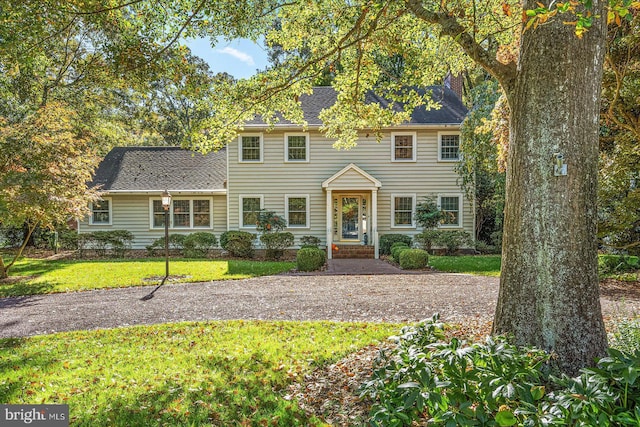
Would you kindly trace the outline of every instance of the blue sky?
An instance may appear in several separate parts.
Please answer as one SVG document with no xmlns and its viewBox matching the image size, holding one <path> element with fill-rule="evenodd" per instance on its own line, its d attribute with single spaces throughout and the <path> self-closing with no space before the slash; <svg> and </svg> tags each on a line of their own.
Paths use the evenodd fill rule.
<svg viewBox="0 0 640 427">
<path fill-rule="evenodd" d="M 239 79 L 249 77 L 255 74 L 257 69 L 263 69 L 267 64 L 267 53 L 264 47 L 245 39 L 238 39 L 231 41 L 220 41 L 213 49 L 208 39 L 193 39 L 186 42 L 186 44 L 192 51 L 192 53 L 200 57 L 206 61 L 214 73 L 221 72 L 226 72 Z"/>
</svg>

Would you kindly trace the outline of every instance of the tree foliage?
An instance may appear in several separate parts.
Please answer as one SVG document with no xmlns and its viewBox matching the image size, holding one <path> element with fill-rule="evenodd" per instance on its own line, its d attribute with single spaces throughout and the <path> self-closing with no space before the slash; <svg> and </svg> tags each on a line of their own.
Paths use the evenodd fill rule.
<svg viewBox="0 0 640 427">
<path fill-rule="evenodd" d="M 21 226 L 27 223 L 28 229 L 25 244 L 37 226 L 51 228 L 72 218 L 80 218 L 88 213 L 87 201 L 95 200 L 97 196 L 96 190 L 88 189 L 87 185 L 98 162 L 98 158 L 89 144 L 91 137 L 89 130 L 78 126 L 78 116 L 61 103 L 51 102 L 20 122 L 12 124 L 5 119 L 0 124 L 0 219 L 3 225 Z M 24 243 L 20 251 L 6 267 L 0 258 L 0 277 L 6 277 L 8 268 L 11 267 L 24 247 Z"/>
</svg>

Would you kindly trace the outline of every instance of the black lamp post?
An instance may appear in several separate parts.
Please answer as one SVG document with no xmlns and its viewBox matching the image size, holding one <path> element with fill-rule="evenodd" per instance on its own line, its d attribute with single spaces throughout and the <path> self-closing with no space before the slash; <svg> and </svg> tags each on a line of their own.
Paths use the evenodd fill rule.
<svg viewBox="0 0 640 427">
<path fill-rule="evenodd" d="M 171 195 L 167 189 L 162 194 L 162 204 L 164 211 L 164 217 L 165 239 L 165 256 L 166 262 L 165 277 L 162 282 L 163 283 L 166 281 L 169 275 L 169 235 L 168 231 L 169 227 L 169 212 L 171 201 Z"/>
</svg>

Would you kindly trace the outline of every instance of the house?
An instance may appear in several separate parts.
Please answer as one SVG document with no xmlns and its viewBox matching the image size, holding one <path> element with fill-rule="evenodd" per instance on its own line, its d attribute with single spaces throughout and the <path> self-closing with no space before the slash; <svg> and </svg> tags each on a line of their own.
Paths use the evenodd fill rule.
<svg viewBox="0 0 640 427">
<path fill-rule="evenodd" d="M 134 248 L 141 249 L 163 235 L 163 211 L 160 199 L 162 191 L 168 189 L 173 197 L 170 213 L 170 233 L 186 233 L 205 230 L 218 235 L 227 230 L 256 231 L 256 214 L 263 208 L 285 216 L 288 226 L 286 230 L 294 234 L 298 245 L 302 236 L 317 236 L 326 247 L 339 246 L 339 252 L 328 251 L 328 256 L 349 254 L 352 248 L 378 258 L 379 235 L 391 233 L 413 235 L 421 232 L 414 219 L 416 206 L 426 195 L 435 197 L 441 209 L 450 213 L 441 228 L 466 231 L 473 235 L 475 223 L 473 201 L 465 198 L 454 169 L 460 157 L 460 125 L 467 111 L 456 94 L 447 87 L 433 87 L 433 97 L 442 104 L 438 110 L 415 109 L 409 122 L 385 131 L 380 142 L 365 131 L 360 134 L 357 148 L 339 151 L 333 148 L 333 142 L 320 133 L 319 112 L 335 103 L 336 93 L 331 87 L 317 87 L 311 95 L 301 97 L 302 107 L 308 126 L 304 132 L 301 126 L 283 121 L 271 129 L 258 118 L 246 124 L 244 130 L 223 150 L 205 155 L 171 147 L 123 147 L 112 150 L 98 167 L 93 184 L 100 185 L 105 193 L 102 202 L 93 203 L 91 216 L 79 224 L 80 232 L 115 229 L 128 229 L 135 235 Z M 384 99 L 372 97 L 371 101 L 385 104 Z"/>
</svg>

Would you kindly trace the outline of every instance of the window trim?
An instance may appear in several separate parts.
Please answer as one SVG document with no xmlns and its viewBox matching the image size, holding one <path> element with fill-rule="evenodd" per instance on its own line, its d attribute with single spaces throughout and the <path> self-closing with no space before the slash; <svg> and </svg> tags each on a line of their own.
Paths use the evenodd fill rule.
<svg viewBox="0 0 640 427">
<path fill-rule="evenodd" d="M 244 215 L 243 206 L 243 199 L 248 198 L 260 198 L 260 210 L 264 209 L 264 195 L 260 194 L 241 194 L 237 197 L 239 197 L 239 201 L 238 212 L 239 212 L 238 223 L 239 229 L 251 229 L 255 230 L 257 227 L 255 224 L 251 226 L 245 226 L 243 223 L 243 213 Z"/>
<path fill-rule="evenodd" d="M 441 209 L 441 199 L 444 197 L 458 197 L 458 224 L 444 224 L 442 223 L 438 224 L 438 228 L 453 229 L 459 229 L 463 228 L 463 195 L 460 193 L 441 193 L 443 194 L 438 194 L 437 199 L 437 206 L 440 211 Z"/>
<path fill-rule="evenodd" d="M 310 144 L 310 138 L 308 133 L 302 132 L 284 132 L 284 163 L 309 163 L 310 159 L 309 160 Z M 288 140 L 289 136 L 305 136 L 305 160 L 289 160 L 289 149 Z"/>
<path fill-rule="evenodd" d="M 213 213 L 213 197 L 209 196 L 181 196 L 175 197 L 175 195 L 172 199 L 168 214 L 169 216 L 169 229 L 178 231 L 181 230 L 214 230 Z M 173 208 L 175 200 L 189 200 L 189 227 L 174 227 L 173 221 L 174 217 Z M 194 226 L 194 209 L 193 211 L 194 200 L 205 200 L 209 201 L 209 226 Z M 149 197 L 149 230 L 160 230 L 164 228 L 164 224 L 161 226 L 154 226 L 153 217 L 154 213 L 153 208 L 153 201 L 161 201 L 161 197 Z"/>
<path fill-rule="evenodd" d="M 243 133 L 238 135 L 238 163 L 248 163 L 259 164 L 264 162 L 264 142 L 263 133 Z M 255 137 L 259 137 L 260 148 L 260 160 L 243 160 L 243 137 Z"/>
<path fill-rule="evenodd" d="M 391 228 L 398 229 L 415 229 L 416 227 L 415 217 L 416 207 L 416 200 L 417 198 L 416 193 L 393 193 L 391 196 Z M 395 199 L 401 197 L 408 197 L 412 198 L 411 225 L 396 225 L 395 222 L 396 211 L 395 210 Z"/>
<path fill-rule="evenodd" d="M 109 218 L 107 222 L 94 222 L 94 210 L 93 203 L 95 202 L 90 202 L 90 210 L 89 223 L 90 225 L 103 226 L 112 225 L 112 217 L 113 219 L 112 207 L 113 205 L 111 197 L 103 197 L 100 201 L 108 201 L 108 216 Z"/>
<path fill-rule="evenodd" d="M 461 131 L 438 131 L 438 162 L 445 162 L 452 163 L 460 161 L 462 155 L 460 150 L 461 146 L 460 142 L 461 142 Z M 442 159 L 442 136 L 446 136 L 448 135 L 457 135 L 459 140 L 458 151 L 458 157 L 455 159 Z"/>
<path fill-rule="evenodd" d="M 409 163 L 417 161 L 417 132 L 391 132 L 391 141 L 390 145 L 391 147 L 391 162 L 402 162 Z M 396 151 L 395 138 L 397 136 L 412 136 L 412 159 L 396 159 L 395 155 Z"/>
<path fill-rule="evenodd" d="M 285 217 L 287 224 L 287 228 L 302 229 L 310 229 L 310 209 L 309 198 L 310 200 L 309 194 L 285 194 Z M 305 212 L 306 210 L 306 221 L 305 225 L 290 225 L 289 216 L 289 198 L 302 198 L 306 199 Z"/>
</svg>

